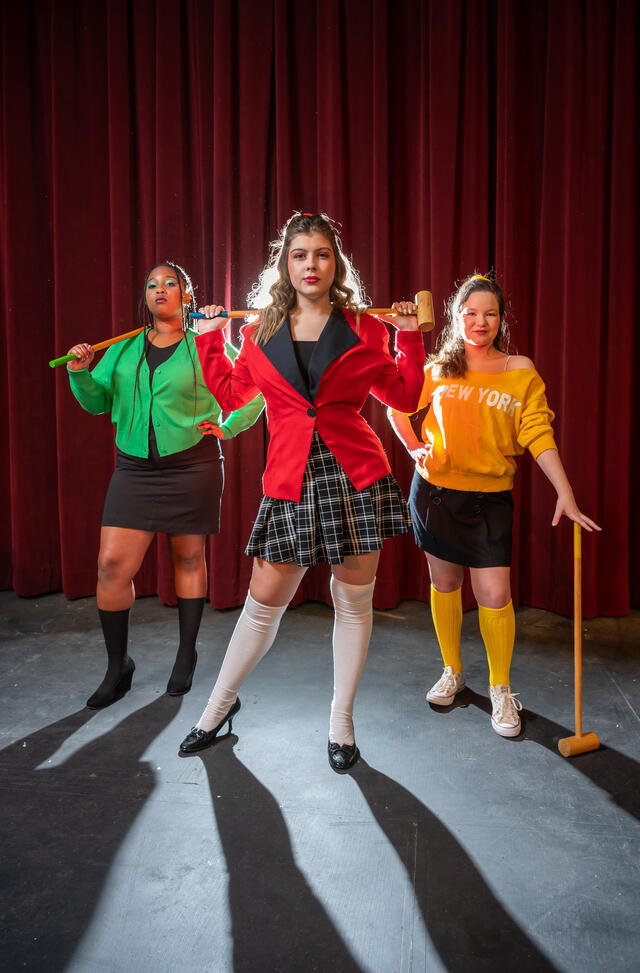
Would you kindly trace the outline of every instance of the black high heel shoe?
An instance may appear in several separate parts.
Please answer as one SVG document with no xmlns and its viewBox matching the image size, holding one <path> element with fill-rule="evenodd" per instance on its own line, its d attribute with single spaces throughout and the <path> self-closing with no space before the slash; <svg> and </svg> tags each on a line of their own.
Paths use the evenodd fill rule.
<svg viewBox="0 0 640 973">
<path fill-rule="evenodd" d="M 212 745 L 215 741 L 217 735 L 228 720 L 229 726 L 229 734 L 232 730 L 232 719 L 239 710 L 242 705 L 238 697 L 226 715 L 214 729 L 210 731 L 205 731 L 194 727 L 180 745 L 179 750 L 179 755 L 188 755 L 204 749 Z"/>
<path fill-rule="evenodd" d="M 91 709 L 99 709 L 110 705 L 123 697 L 130 690 L 133 676 L 135 669 L 135 665 L 132 659 L 128 658 L 125 670 L 116 684 L 111 688 L 103 688 L 106 678 L 103 682 L 87 701 L 86 706 Z"/>
<path fill-rule="evenodd" d="M 168 682 L 166 690 L 167 694 L 174 696 L 180 696 L 189 692 L 191 688 L 198 657 L 195 651 L 193 665 L 189 674 L 181 680 L 174 678 L 173 670 Z"/>
<path fill-rule="evenodd" d="M 335 772 L 342 773 L 349 769 L 355 764 L 359 757 L 359 751 L 355 743 L 352 745 L 333 743 L 329 740 L 328 745 L 328 756 L 330 765 Z"/>
</svg>

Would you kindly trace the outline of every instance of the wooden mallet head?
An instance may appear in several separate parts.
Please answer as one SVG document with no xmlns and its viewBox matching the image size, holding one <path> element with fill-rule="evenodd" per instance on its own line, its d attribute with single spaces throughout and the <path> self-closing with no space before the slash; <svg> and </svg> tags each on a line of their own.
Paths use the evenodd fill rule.
<svg viewBox="0 0 640 973">
<path fill-rule="evenodd" d="M 424 332 L 429 332 L 434 329 L 435 324 L 432 295 L 428 290 L 420 290 L 415 297 L 415 302 L 417 305 L 417 319 L 419 329 Z"/>
</svg>

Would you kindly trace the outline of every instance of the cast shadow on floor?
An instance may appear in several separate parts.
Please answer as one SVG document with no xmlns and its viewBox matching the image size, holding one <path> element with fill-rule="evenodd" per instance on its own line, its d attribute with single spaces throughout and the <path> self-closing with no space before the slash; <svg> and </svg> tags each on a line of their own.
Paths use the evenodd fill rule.
<svg viewBox="0 0 640 973">
<path fill-rule="evenodd" d="M 363 973 L 361 968 L 297 865 L 285 820 L 272 794 L 235 755 L 234 747 L 239 738 L 233 732 L 220 739 L 213 749 L 199 755 L 208 776 L 215 820 L 229 875 L 229 904 L 233 941 L 233 973 L 252 973 L 275 970 L 290 971 L 315 970 L 336 973 Z"/>
<path fill-rule="evenodd" d="M 2 839 L 0 909 L 3 930 L 0 941 L 1 968 L 9 970 L 25 969 L 50 973 L 64 970 L 86 931 L 114 859 L 133 824 L 156 784 L 152 766 L 141 755 L 177 714 L 181 700 L 164 695 L 126 717 L 112 729 L 83 746 L 59 766 L 41 767 L 76 732 L 96 714 L 86 707 L 0 750 L 0 769 L 11 785 L 5 787 L 0 812 Z"/>
<path fill-rule="evenodd" d="M 286 824 L 273 796 L 234 755 L 235 734 L 230 734 L 201 756 L 209 778 L 215 818 L 229 873 L 229 895 L 235 973 L 254 973 L 258 970 L 316 970 L 337 973 L 361 969 L 296 864 Z M 351 772 L 378 824 L 406 869 L 428 933 L 447 971 L 468 973 L 471 958 L 474 970 L 516 969 L 532 973 L 550 973 L 556 969 L 502 907 L 465 851 L 445 826 L 425 805 L 397 782 L 373 769 L 362 758 Z M 345 864 L 357 887 L 359 870 L 357 861 L 352 856 Z"/>
<path fill-rule="evenodd" d="M 505 741 L 507 745 L 531 741 L 544 747 L 568 765 L 568 771 L 581 773 L 599 788 L 606 792 L 621 809 L 640 820 L 640 766 L 638 762 L 615 749 L 602 744 L 598 750 L 568 758 L 562 757 L 557 748 L 558 739 L 573 736 L 574 731 L 531 710 L 523 709 L 521 715 L 523 730 L 519 736 Z M 444 714 L 458 707 L 474 706 L 490 715 L 491 704 L 488 698 L 466 687 L 449 707 L 430 707 Z"/>
</svg>

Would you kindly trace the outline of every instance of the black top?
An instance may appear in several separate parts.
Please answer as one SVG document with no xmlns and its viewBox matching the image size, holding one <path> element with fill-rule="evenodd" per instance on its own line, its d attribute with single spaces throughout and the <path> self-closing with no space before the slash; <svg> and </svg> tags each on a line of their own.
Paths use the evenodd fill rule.
<svg viewBox="0 0 640 973">
<path fill-rule="evenodd" d="M 152 379 L 156 368 L 167 361 L 174 353 L 180 342 L 175 343 L 164 347 L 154 345 L 147 337 L 145 354 L 149 370 L 149 382 L 150 392 L 152 389 Z M 153 424 L 150 420 L 149 425 L 149 458 L 156 462 L 161 459 L 160 455 L 157 448 L 157 443 Z"/>
<path fill-rule="evenodd" d="M 149 421 L 149 458 L 134 457 L 118 449 L 117 456 L 120 462 L 116 466 L 126 463 L 126 468 L 143 470 L 161 467 L 169 468 L 178 466 L 182 467 L 221 459 L 221 450 L 218 439 L 212 435 L 203 436 L 201 440 L 187 449 L 161 457 L 158 451 L 153 423 Z M 150 390 L 152 385 L 152 378 L 156 368 L 168 360 L 179 346 L 180 342 L 164 347 L 158 347 L 147 340 L 145 354 L 149 370 Z"/>
<path fill-rule="evenodd" d="M 309 389 L 309 368 L 311 357 L 316 346 L 317 342 L 307 340 L 303 341 L 293 340 L 293 346 L 299 368 L 306 383 Z"/>
</svg>

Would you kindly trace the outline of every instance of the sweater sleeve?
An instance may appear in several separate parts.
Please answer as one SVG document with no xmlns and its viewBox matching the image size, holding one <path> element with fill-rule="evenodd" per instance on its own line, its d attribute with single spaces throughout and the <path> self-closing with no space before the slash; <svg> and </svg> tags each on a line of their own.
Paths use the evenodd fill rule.
<svg viewBox="0 0 640 973">
<path fill-rule="evenodd" d="M 67 369 L 72 393 L 83 408 L 92 414 L 97 415 L 110 412 L 112 407 L 112 397 L 108 389 L 94 379 L 89 369 L 75 370 Z"/>
<path fill-rule="evenodd" d="M 546 449 L 557 449 L 552 430 L 552 423 L 554 415 L 547 402 L 544 383 L 538 373 L 534 371 L 526 392 L 522 408 L 517 435 L 517 440 L 520 446 L 530 451 L 535 460 Z"/>
<path fill-rule="evenodd" d="M 389 337 L 385 327 L 384 331 L 382 351 L 385 359 L 382 368 L 371 389 L 372 394 L 385 404 L 399 411 L 410 414 L 414 412 L 417 408 L 424 379 L 423 368 L 425 355 L 421 331 L 396 331 L 396 358 L 392 357 L 388 349 Z"/>
</svg>

